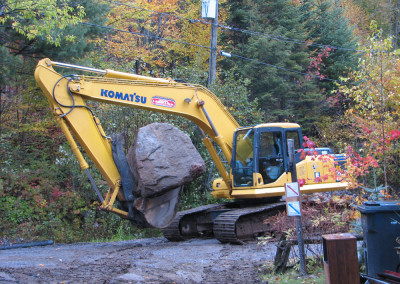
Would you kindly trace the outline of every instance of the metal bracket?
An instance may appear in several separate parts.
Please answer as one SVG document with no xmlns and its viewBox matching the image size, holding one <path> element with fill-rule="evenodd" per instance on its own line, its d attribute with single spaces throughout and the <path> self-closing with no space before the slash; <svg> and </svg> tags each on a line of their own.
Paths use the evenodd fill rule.
<svg viewBox="0 0 400 284">
<path fill-rule="evenodd" d="M 123 194 L 127 205 L 129 214 L 128 215 L 129 218 L 133 218 L 134 212 L 134 202 L 137 197 L 135 198 L 133 192 L 136 188 L 136 183 L 133 175 L 131 171 L 124 152 L 123 147 L 123 138 L 122 134 L 113 134 L 111 143 L 112 147 L 112 152 L 114 161 L 121 176 L 121 182 Z"/>
</svg>

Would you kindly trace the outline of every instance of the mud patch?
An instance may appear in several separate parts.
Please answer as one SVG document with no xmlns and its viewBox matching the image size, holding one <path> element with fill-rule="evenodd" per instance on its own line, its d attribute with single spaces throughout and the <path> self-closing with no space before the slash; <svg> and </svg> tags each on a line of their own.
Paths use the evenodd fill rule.
<svg viewBox="0 0 400 284">
<path fill-rule="evenodd" d="M 59 244 L 43 247 L 24 248 L 4 251 L 0 252 L 0 283 L 143 283 L 262 283 L 258 278 L 258 269 L 265 261 L 273 259 L 276 248 L 274 244 L 260 245 L 255 242 L 242 245 L 221 244 L 216 239 L 206 240 L 191 240 L 184 242 L 168 242 L 164 237 L 121 242 L 99 243 L 82 243 L 69 245 Z"/>
</svg>

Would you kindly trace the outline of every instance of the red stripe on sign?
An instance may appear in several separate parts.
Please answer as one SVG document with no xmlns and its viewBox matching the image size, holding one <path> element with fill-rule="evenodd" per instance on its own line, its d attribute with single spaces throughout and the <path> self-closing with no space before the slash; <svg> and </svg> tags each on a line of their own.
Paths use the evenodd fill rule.
<svg viewBox="0 0 400 284">
<path fill-rule="evenodd" d="M 297 195 L 298 195 L 300 194 L 288 185 L 286 186 L 291 190 Z"/>
</svg>

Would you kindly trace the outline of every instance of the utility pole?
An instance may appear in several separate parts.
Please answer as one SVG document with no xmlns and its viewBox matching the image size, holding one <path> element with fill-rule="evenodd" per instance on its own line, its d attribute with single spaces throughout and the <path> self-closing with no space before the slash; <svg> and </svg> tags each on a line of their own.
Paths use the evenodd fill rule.
<svg viewBox="0 0 400 284">
<path fill-rule="evenodd" d="M 215 81 L 216 77 L 216 71 L 217 51 L 217 44 L 218 24 L 218 0 L 216 0 L 216 10 L 215 17 L 212 21 L 211 28 L 210 51 L 209 66 L 209 75 L 208 86 L 212 85 Z"/>
<path fill-rule="evenodd" d="M 208 86 L 212 85 L 215 81 L 216 77 L 216 71 L 217 49 L 217 44 L 218 22 L 218 0 L 202 0 L 202 17 L 205 19 L 211 20 L 211 29 L 210 46 L 209 69 L 209 73 Z"/>
</svg>

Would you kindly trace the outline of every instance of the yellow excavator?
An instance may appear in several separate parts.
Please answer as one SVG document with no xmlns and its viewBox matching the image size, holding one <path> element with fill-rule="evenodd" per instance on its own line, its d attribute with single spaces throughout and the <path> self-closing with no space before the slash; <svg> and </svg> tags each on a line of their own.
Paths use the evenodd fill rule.
<svg viewBox="0 0 400 284">
<path fill-rule="evenodd" d="M 222 242 L 238 242 L 261 234 L 270 227 L 263 221 L 276 210 L 284 208 L 284 202 L 267 203 L 266 199 L 285 195 L 284 184 L 292 181 L 289 168 L 288 139 L 293 139 L 296 151 L 302 149 L 303 138 L 300 126 L 295 123 L 267 123 L 245 127 L 241 127 L 220 101 L 217 96 L 203 86 L 178 82 L 171 79 L 154 78 L 110 70 L 103 70 L 56 62 L 44 58 L 38 64 L 35 71 L 35 79 L 50 103 L 51 110 L 78 160 L 81 167 L 87 174 L 101 203 L 101 209 L 115 213 L 139 225 L 157 224 L 156 227 L 163 227 L 164 234 L 169 240 L 176 241 L 202 236 L 214 236 Z M 134 183 L 125 172 L 123 155 L 117 154 L 112 140 L 102 128 L 99 120 L 85 103 L 88 100 L 177 115 L 189 119 L 199 127 L 203 136 L 203 141 L 212 158 L 221 177 L 213 181 L 212 195 L 217 198 L 231 199 L 235 201 L 203 206 L 178 213 L 174 212 L 179 194 L 176 190 L 151 198 L 132 197 L 132 187 Z M 320 159 L 313 157 L 302 157 L 297 152 L 296 157 L 297 178 L 306 182 L 301 188 L 301 193 L 311 193 L 346 189 L 348 184 L 340 180 L 331 170 L 335 165 L 334 159 Z M 109 189 L 105 196 L 99 191 L 88 170 L 89 166 L 80 150 L 83 149 L 108 183 Z M 78 75 L 61 75 L 54 70 L 54 66 L 101 74 L 96 76 Z M 173 215 L 168 224 L 157 222 L 157 218 L 165 220 L 165 215 Z M 214 145 L 220 149 L 229 165 L 225 166 Z"/>
</svg>

